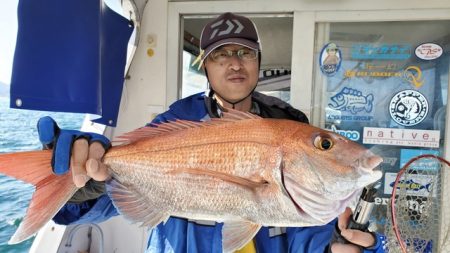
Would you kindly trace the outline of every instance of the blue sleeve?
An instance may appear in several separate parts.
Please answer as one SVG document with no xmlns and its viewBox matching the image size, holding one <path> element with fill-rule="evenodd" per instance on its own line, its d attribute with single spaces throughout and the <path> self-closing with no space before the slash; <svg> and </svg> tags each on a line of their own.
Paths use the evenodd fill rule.
<svg viewBox="0 0 450 253">
<path fill-rule="evenodd" d="M 154 118 L 150 124 L 153 123 L 157 124 L 166 122 L 171 121 L 173 121 L 177 119 L 177 116 L 170 110 L 168 111 L 167 111 L 158 115 Z M 147 127 L 149 125 L 148 123 Z"/>
<path fill-rule="evenodd" d="M 328 251 L 329 244 L 337 219 L 323 226 L 303 227 L 289 227 L 285 228 L 263 227 L 258 233 L 255 238 L 256 249 L 258 253 L 273 253 L 296 252 L 302 252 L 306 253 L 312 252 L 327 253 Z M 377 241 L 375 245 L 369 249 L 365 249 L 363 253 L 384 253 L 385 238 L 377 233 Z"/>
<path fill-rule="evenodd" d="M 111 199 L 105 194 L 97 199 L 83 202 L 78 204 L 72 203 L 66 203 L 53 218 L 55 223 L 65 225 L 75 224 L 92 223 L 99 223 L 119 214 L 113 205 Z"/>
<path fill-rule="evenodd" d="M 202 253 L 222 253 L 222 223 L 218 223 L 215 225 L 204 225 L 181 218 L 172 217 L 165 223 L 158 224 L 158 226 L 151 230 L 148 245 L 147 252 L 171 253 L 175 252 L 178 253 L 182 252 L 189 253 L 201 252 Z"/>
<path fill-rule="evenodd" d="M 271 227 L 263 227 L 258 233 L 255 238 L 257 253 L 264 253 L 303 252 L 326 252 L 334 227 L 334 221 L 323 226 L 303 227 L 289 227 L 285 228 Z"/>
<path fill-rule="evenodd" d="M 157 116 L 153 119 L 151 123 L 161 123 L 171 121 L 173 121 L 177 119 L 181 119 L 195 121 L 199 121 L 203 119 L 207 114 L 205 103 L 204 92 L 198 93 L 177 101 L 169 106 L 169 110 Z"/>
</svg>

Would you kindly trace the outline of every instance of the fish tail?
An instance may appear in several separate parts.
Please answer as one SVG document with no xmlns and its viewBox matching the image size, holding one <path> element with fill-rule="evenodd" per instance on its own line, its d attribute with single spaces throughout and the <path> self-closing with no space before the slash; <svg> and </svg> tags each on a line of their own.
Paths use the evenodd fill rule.
<svg viewBox="0 0 450 253">
<path fill-rule="evenodd" d="M 0 154 L 0 173 L 7 175 L 34 185 L 35 190 L 25 216 L 19 227 L 8 243 L 13 244 L 18 243 L 32 236 L 51 219 L 66 202 L 67 202 L 77 189 L 72 180 L 71 172 L 64 174 L 66 175 L 57 176 L 53 174 L 51 166 L 52 152 L 47 150 L 42 151 L 33 151 L 4 154 Z"/>
</svg>

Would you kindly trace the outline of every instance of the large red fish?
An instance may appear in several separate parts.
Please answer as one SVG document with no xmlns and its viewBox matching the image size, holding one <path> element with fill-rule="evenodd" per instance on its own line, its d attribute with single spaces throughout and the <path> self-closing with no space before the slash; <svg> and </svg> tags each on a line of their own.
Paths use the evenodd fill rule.
<svg viewBox="0 0 450 253">
<path fill-rule="evenodd" d="M 123 136 L 127 143 L 111 148 L 104 157 L 104 162 L 110 169 L 114 179 L 107 182 L 107 191 L 120 213 L 132 220 L 142 222 L 146 225 L 153 227 L 173 216 L 195 219 L 223 222 L 223 252 L 231 252 L 244 246 L 257 233 L 261 226 L 313 226 L 327 223 L 339 215 L 358 195 L 363 187 L 381 178 L 381 171 L 372 170 L 383 160 L 360 145 L 337 134 L 295 121 L 275 119 L 263 119 L 250 114 L 233 112 L 226 118 L 203 123 L 183 121 L 162 124 L 155 128 L 149 127 L 139 129 Z M 77 189 L 73 183 L 71 173 L 61 176 L 53 175 L 50 165 L 51 151 L 34 151 L 0 155 L 0 172 L 35 185 L 36 189 L 24 220 L 9 243 L 17 243 L 36 233 L 68 200 Z"/>
</svg>

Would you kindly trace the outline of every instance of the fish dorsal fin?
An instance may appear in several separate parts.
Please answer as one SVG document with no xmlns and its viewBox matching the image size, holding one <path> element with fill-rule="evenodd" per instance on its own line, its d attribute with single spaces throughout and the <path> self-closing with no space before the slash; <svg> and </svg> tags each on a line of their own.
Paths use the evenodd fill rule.
<svg viewBox="0 0 450 253">
<path fill-rule="evenodd" d="M 255 114 L 253 114 L 249 112 L 245 112 L 232 109 L 227 109 L 227 111 L 222 112 L 222 118 L 220 119 L 225 119 L 235 121 L 250 119 L 261 119 L 261 117 Z"/>
<path fill-rule="evenodd" d="M 201 122 L 185 120 L 178 120 L 161 123 L 157 124 L 151 122 L 150 126 L 139 128 L 133 131 L 123 134 L 119 136 L 113 141 L 113 146 L 129 144 L 133 143 L 142 139 L 149 138 L 183 130 L 193 128 L 197 128 L 215 125 L 219 125 L 227 123 L 234 122 L 242 120 L 254 119 L 258 119 L 262 118 L 257 115 L 247 112 L 243 112 L 235 110 L 229 109 L 229 112 L 223 112 L 223 118 L 213 118 L 211 121 Z"/>
<path fill-rule="evenodd" d="M 222 230 L 222 245 L 224 253 L 233 252 L 240 249 L 245 246 L 248 242 L 252 240 L 261 227 L 261 225 L 249 221 L 243 220 L 236 221 L 225 221 Z"/>
<path fill-rule="evenodd" d="M 139 192 L 129 186 L 128 187 L 124 185 L 117 180 L 111 179 L 106 183 L 106 187 L 108 195 L 112 200 L 114 205 L 119 211 L 123 215 L 127 218 L 135 222 L 142 222 L 142 226 L 147 226 L 152 228 L 158 225 L 159 223 L 164 222 L 169 218 L 169 214 L 164 210 L 160 207 L 155 205 L 146 197 Z"/>
</svg>

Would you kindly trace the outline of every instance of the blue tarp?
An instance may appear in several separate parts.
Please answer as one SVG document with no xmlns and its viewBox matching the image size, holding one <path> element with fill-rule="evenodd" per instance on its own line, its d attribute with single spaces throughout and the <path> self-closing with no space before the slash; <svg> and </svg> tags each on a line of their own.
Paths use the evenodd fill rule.
<svg viewBox="0 0 450 253">
<path fill-rule="evenodd" d="M 111 10 L 100 0 L 20 0 L 18 7 L 18 31 L 11 83 L 11 108 L 96 114 L 102 116 L 96 122 L 111 126 L 116 125 L 123 84 L 128 41 L 134 28 L 128 20 Z"/>
</svg>

